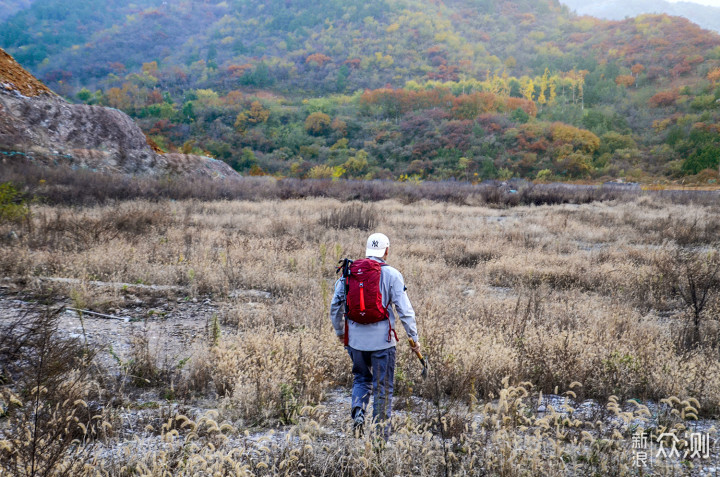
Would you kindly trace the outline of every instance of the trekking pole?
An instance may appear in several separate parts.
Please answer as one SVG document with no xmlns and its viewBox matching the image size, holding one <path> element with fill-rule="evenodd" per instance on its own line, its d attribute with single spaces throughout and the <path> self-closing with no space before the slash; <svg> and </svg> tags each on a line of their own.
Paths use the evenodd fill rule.
<svg viewBox="0 0 720 477">
<path fill-rule="evenodd" d="M 336 270 L 336 273 L 339 273 L 342 269 L 342 276 L 344 280 L 345 301 L 344 312 L 345 331 L 344 336 L 344 346 L 349 346 L 349 335 L 348 337 L 349 329 L 348 324 L 349 304 L 347 300 L 349 289 L 348 278 L 350 274 L 350 266 L 352 265 L 353 261 L 346 258 L 339 261 L 339 265 Z"/>
<path fill-rule="evenodd" d="M 415 353 L 421 363 L 423 367 L 423 369 L 421 373 L 421 376 L 423 379 L 427 378 L 429 368 L 427 362 L 419 350 L 416 350 Z M 409 338 L 408 340 L 411 347 L 415 347 L 415 343 L 413 339 Z"/>
</svg>

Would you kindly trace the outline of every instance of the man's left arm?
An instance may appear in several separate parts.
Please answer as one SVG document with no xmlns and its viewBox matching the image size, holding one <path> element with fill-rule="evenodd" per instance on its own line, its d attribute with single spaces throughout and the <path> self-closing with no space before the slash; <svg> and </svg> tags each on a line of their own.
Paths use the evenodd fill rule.
<svg viewBox="0 0 720 477">
<path fill-rule="evenodd" d="M 399 272 L 391 284 L 390 293 L 391 291 L 391 301 L 394 305 L 398 317 L 401 321 L 409 338 L 413 339 L 414 343 L 418 343 L 418 333 L 414 310 L 407 295 L 403 277 Z"/>
</svg>

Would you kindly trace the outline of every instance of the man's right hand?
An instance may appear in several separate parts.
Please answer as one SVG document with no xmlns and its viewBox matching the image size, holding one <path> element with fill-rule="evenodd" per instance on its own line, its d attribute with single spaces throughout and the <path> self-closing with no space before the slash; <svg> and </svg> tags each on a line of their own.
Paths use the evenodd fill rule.
<svg viewBox="0 0 720 477">
<path fill-rule="evenodd" d="M 415 341 L 413 341 L 413 345 L 411 345 L 411 350 L 417 354 L 421 354 L 421 346 L 419 342 Z"/>
<path fill-rule="evenodd" d="M 344 344 L 344 334 L 342 335 L 337 335 L 338 338 L 341 343 Z"/>
</svg>

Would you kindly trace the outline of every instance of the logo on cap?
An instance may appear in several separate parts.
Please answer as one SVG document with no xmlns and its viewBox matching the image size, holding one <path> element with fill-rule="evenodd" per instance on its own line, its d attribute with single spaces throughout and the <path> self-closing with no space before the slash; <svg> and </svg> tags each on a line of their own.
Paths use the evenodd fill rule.
<svg viewBox="0 0 720 477">
<path fill-rule="evenodd" d="M 371 244 L 373 248 L 378 248 L 379 246 L 379 242 L 376 240 L 372 241 L 372 244 Z"/>
</svg>

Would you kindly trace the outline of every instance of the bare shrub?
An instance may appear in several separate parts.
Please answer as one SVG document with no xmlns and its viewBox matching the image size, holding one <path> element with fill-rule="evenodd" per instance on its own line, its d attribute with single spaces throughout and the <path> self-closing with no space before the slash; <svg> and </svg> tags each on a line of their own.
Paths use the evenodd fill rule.
<svg viewBox="0 0 720 477">
<path fill-rule="evenodd" d="M 493 251 L 487 250 L 468 250 L 468 247 L 464 243 L 455 241 L 447 244 L 443 248 L 443 257 L 446 263 L 451 266 L 469 268 L 474 268 L 478 263 L 488 261 L 498 257 Z"/>
<path fill-rule="evenodd" d="M 154 227 L 162 228 L 170 224 L 172 219 L 167 210 L 162 207 L 144 207 L 140 205 L 103 210 L 100 214 L 87 212 L 81 213 L 71 210 L 55 210 L 53 214 L 39 213 L 33 231 L 28 237 L 32 248 L 49 247 L 70 251 L 75 250 L 84 250 L 89 247 L 110 242 L 122 235 L 132 239 L 140 237 Z"/>
<path fill-rule="evenodd" d="M 688 311 L 688 326 L 678 335 L 678 343 L 686 349 L 702 342 L 701 328 L 705 315 L 706 307 L 712 300 L 716 300 L 720 287 L 720 253 L 715 249 L 685 249 L 678 246 L 673 250 L 660 255 L 657 260 L 656 264 L 660 277 L 661 287 L 672 297 L 679 298 Z"/>
<path fill-rule="evenodd" d="M 130 357 L 123 365 L 128 375 L 136 386 L 141 387 L 156 385 L 162 382 L 163 374 L 165 374 L 158 362 L 159 358 L 157 349 L 151 349 L 150 336 L 146 327 L 144 330 L 134 335 L 132 341 Z"/>
<path fill-rule="evenodd" d="M 185 393 L 194 389 L 189 385 L 184 383 L 186 373 L 184 369 L 190 359 L 189 357 L 179 359 L 168 352 L 163 352 L 160 340 L 157 336 L 162 336 L 162 330 L 154 330 L 157 334 L 156 339 L 152 339 L 150 328 L 146 325 L 142 330 L 134 332 L 132 336 L 130 354 L 125 360 L 116 355 L 115 356 L 125 374 L 123 379 L 129 378 L 129 383 L 138 388 L 157 388 L 163 398 L 172 400 L 176 398 L 178 391 Z"/>
<path fill-rule="evenodd" d="M 693 203 L 711 205 L 717 201 L 718 193 L 710 191 L 685 192 L 681 191 L 647 191 L 565 184 L 531 184 L 523 182 L 509 186 L 500 182 L 488 182 L 476 185 L 453 181 L 415 184 L 379 181 L 274 179 L 249 177 L 221 180 L 199 177 L 154 178 L 96 173 L 82 170 L 78 171 L 60 167 L 50 168 L 19 160 L 0 168 L 0 182 L 12 181 L 20 188 L 27 188 L 27 193 L 51 204 L 82 205 L 95 205 L 127 200 L 144 199 L 156 201 L 162 199 L 185 200 L 190 199 L 207 200 L 248 200 L 293 199 L 329 197 L 344 201 L 380 201 L 394 198 L 408 205 L 421 199 L 457 204 L 479 204 L 506 207 L 525 205 L 580 204 L 615 200 L 635 200 L 649 195 L 656 201 L 683 204 Z"/>
<path fill-rule="evenodd" d="M 343 207 L 334 209 L 321 215 L 319 222 L 321 226 L 340 230 L 353 228 L 365 231 L 369 231 L 374 229 L 378 221 L 377 212 L 373 207 L 360 204 L 353 204 Z"/>
<path fill-rule="evenodd" d="M 94 353 L 75 339 L 61 338 L 58 333 L 57 313 L 47 312 L 2 326 L 0 350 L 4 364 L 4 385 L 0 390 L 1 400 L 11 403 L 4 416 L 9 434 L 0 449 L 0 469 L 17 476 L 55 476 L 76 475 L 90 458 L 91 438 L 105 434 L 103 416 L 90 408 L 87 401 L 91 395 L 91 381 L 88 368 Z M 78 440 L 87 441 L 83 447 L 77 446 Z"/>
</svg>

